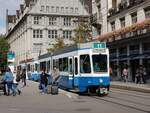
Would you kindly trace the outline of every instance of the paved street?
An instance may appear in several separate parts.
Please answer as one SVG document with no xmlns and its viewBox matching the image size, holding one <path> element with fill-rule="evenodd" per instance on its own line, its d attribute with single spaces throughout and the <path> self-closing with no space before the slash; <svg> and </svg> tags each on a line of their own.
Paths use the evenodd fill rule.
<svg viewBox="0 0 150 113">
<path fill-rule="evenodd" d="M 0 96 L 0 113 L 86 113 L 136 113 L 150 113 L 150 94 L 148 93 L 144 93 L 119 89 L 112 88 L 109 95 L 104 97 L 92 96 L 85 95 L 83 96 L 79 96 L 76 94 L 60 90 L 60 91 L 59 95 L 44 94 L 40 94 L 37 88 L 38 84 L 34 82 L 28 81 L 28 86 L 24 88 L 22 88 L 23 93 L 19 96 L 18 94 L 16 97 L 10 96 Z"/>
</svg>

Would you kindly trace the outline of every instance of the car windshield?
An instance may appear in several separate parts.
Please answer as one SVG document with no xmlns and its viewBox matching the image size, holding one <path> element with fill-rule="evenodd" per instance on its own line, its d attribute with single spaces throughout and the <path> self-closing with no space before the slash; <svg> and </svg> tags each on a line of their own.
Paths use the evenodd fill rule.
<svg viewBox="0 0 150 113">
<path fill-rule="evenodd" d="M 92 55 L 93 65 L 93 71 L 97 73 L 98 72 L 107 72 L 107 55 L 103 55 L 99 54 L 100 55 Z"/>
</svg>

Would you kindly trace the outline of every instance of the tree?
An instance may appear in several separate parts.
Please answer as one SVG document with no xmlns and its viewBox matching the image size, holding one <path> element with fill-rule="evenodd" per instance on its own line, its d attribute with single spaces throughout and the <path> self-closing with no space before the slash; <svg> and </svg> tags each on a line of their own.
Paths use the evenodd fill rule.
<svg viewBox="0 0 150 113">
<path fill-rule="evenodd" d="M 89 23 L 81 22 L 80 22 L 78 26 L 74 31 L 75 33 L 75 37 L 73 39 L 74 43 L 82 43 L 87 42 L 92 40 L 92 37 L 90 28 L 88 24 Z"/>
<path fill-rule="evenodd" d="M 9 50 L 10 46 L 5 38 L 5 36 L 1 35 L 0 36 L 0 68 L 2 68 L 7 65 L 7 54 Z"/>
<path fill-rule="evenodd" d="M 47 48 L 48 52 L 53 52 L 57 50 L 58 49 L 66 47 L 65 46 L 64 39 L 62 38 L 57 38 L 56 40 L 56 44 L 53 45 L 53 48 L 48 48 L 48 50 Z"/>
</svg>

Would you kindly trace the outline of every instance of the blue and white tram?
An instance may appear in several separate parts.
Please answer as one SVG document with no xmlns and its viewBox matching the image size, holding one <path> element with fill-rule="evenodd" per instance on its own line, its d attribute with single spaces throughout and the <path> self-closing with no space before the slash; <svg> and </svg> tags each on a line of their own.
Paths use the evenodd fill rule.
<svg viewBox="0 0 150 113">
<path fill-rule="evenodd" d="M 80 92 L 85 92 L 96 93 L 107 94 L 109 89 L 110 84 L 109 71 L 109 52 L 107 47 L 106 49 L 106 44 L 104 43 L 97 43 L 92 42 L 88 43 L 80 44 L 64 48 L 57 51 L 50 55 L 49 56 L 49 57 L 42 59 L 41 57 L 41 61 L 44 61 L 46 59 L 45 61 L 48 61 L 51 62 L 51 70 L 55 67 L 57 67 L 59 69 L 60 75 L 59 86 L 64 88 L 68 90 L 70 90 L 74 89 L 79 91 Z"/>
</svg>

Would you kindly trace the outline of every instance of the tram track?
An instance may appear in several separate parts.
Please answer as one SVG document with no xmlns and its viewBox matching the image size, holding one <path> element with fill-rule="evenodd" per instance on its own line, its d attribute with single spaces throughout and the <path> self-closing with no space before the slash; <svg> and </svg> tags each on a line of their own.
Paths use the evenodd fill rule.
<svg viewBox="0 0 150 113">
<path fill-rule="evenodd" d="M 112 96 L 108 96 L 108 98 L 113 98 L 123 101 L 129 102 L 134 104 L 143 105 L 141 106 L 145 105 L 144 106 L 150 107 L 150 105 L 145 104 L 133 101 L 120 98 Z"/>
<path fill-rule="evenodd" d="M 150 113 L 150 110 L 147 110 L 141 109 L 137 107 L 132 106 L 125 104 L 114 101 L 106 99 L 105 98 L 105 97 L 91 96 L 88 98 L 93 98 L 97 100 L 102 100 L 102 101 L 114 104 L 119 105 L 123 107 L 129 108 L 140 111 L 144 113 Z M 107 96 L 107 98 L 111 98 L 109 97 Z"/>
<path fill-rule="evenodd" d="M 113 91 L 111 90 L 110 92 L 118 94 L 119 93 L 120 94 L 124 94 L 129 96 L 140 97 L 147 99 L 150 99 L 150 96 L 149 98 L 150 95 L 145 96 L 144 96 L 141 94 L 137 94 L 129 93 L 131 94 L 124 92 L 126 91 L 120 90 L 116 90 L 115 88 L 115 91 L 113 87 Z"/>
</svg>

